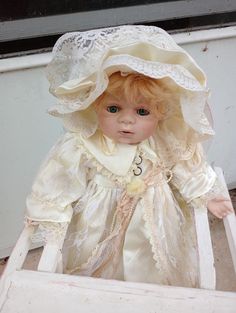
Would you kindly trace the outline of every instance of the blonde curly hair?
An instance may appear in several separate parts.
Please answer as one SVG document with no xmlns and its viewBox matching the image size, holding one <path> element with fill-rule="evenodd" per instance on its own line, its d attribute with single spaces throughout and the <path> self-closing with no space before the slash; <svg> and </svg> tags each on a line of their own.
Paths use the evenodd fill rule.
<svg viewBox="0 0 236 313">
<path fill-rule="evenodd" d="M 109 78 L 109 83 L 107 88 L 100 97 L 97 98 L 94 104 L 97 109 L 105 104 L 106 97 L 111 95 L 119 99 L 122 98 L 133 103 L 144 103 L 149 105 L 152 111 L 153 109 L 159 120 L 163 118 L 168 110 L 170 103 L 173 99 L 173 92 L 167 85 L 164 80 L 151 78 L 141 74 L 133 73 L 125 74 L 121 72 L 114 72 Z"/>
</svg>

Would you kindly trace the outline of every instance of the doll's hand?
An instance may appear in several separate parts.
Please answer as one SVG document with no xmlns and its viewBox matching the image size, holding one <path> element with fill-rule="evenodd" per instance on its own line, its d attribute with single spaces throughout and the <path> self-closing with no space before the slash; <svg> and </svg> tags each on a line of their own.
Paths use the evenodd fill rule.
<svg viewBox="0 0 236 313">
<path fill-rule="evenodd" d="M 207 207 L 210 212 L 217 217 L 221 219 L 225 217 L 229 214 L 234 212 L 234 210 L 231 202 L 230 199 L 226 198 L 222 196 L 219 196 L 215 198 L 208 201 Z"/>
</svg>

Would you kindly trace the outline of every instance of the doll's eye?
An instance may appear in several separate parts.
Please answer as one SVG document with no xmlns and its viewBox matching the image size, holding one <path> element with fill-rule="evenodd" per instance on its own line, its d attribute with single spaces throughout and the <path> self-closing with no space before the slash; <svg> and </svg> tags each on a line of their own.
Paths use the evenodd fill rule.
<svg viewBox="0 0 236 313">
<path fill-rule="evenodd" d="M 143 116 L 149 115 L 151 113 L 149 111 L 143 108 L 141 108 L 137 110 L 137 114 Z"/>
<path fill-rule="evenodd" d="M 115 113 L 119 111 L 119 108 L 117 106 L 113 105 L 112 106 L 108 106 L 107 109 L 107 111 L 111 113 Z"/>
</svg>

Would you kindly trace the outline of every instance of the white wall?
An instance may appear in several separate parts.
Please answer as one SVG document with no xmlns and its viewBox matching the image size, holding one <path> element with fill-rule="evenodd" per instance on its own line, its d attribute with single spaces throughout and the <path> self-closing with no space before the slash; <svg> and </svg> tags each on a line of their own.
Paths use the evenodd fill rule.
<svg viewBox="0 0 236 313">
<path fill-rule="evenodd" d="M 23 220 L 26 196 L 29 192 L 34 177 L 42 160 L 51 146 L 63 131 L 59 120 L 46 114 L 46 109 L 55 103 L 55 99 L 48 93 L 48 84 L 43 70 L 50 59 L 50 54 L 42 54 L 16 58 L 0 60 L 0 140 L 1 144 L 0 155 L 0 257 L 8 255 L 18 236 L 23 226 Z M 199 64 L 207 73 L 209 85 L 212 91 L 212 108 L 216 135 L 208 151 L 210 161 L 223 168 L 229 188 L 236 188 L 236 143 L 235 139 L 236 133 L 236 88 L 235 84 L 236 76 L 236 27 L 231 27 L 215 30 L 201 31 L 174 35 L 175 39 L 196 59 Z"/>
<path fill-rule="evenodd" d="M 219 32 L 214 40 L 202 40 L 199 42 L 191 42 L 182 44 L 181 46 L 188 51 L 205 71 L 208 79 L 208 85 L 211 91 L 210 106 L 212 110 L 213 123 L 216 134 L 214 137 L 207 150 L 209 161 L 218 166 L 223 168 L 227 184 L 230 189 L 236 188 L 236 64 L 235 60 L 236 56 L 236 27 L 228 29 L 231 30 L 229 38 L 220 38 L 221 32 Z M 214 30 L 209 31 L 205 31 L 205 37 L 208 34 Z"/>
<path fill-rule="evenodd" d="M 23 219 L 26 195 L 29 193 L 33 178 L 36 173 L 40 163 L 53 143 L 62 131 L 61 126 L 58 120 L 46 114 L 46 108 L 48 104 L 53 103 L 54 99 L 48 93 L 48 86 L 43 67 L 7 72 L 0 74 L 0 140 L 1 144 L 0 153 L 0 237 L 0 257 L 6 255 L 13 245 L 23 226 Z"/>
</svg>

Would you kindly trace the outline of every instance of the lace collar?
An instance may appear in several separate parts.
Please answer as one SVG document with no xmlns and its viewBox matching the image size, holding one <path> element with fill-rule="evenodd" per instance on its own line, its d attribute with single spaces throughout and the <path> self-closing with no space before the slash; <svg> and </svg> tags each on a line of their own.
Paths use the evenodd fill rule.
<svg viewBox="0 0 236 313">
<path fill-rule="evenodd" d="M 120 176 L 124 176 L 128 174 L 133 164 L 135 157 L 139 154 L 145 155 L 145 158 L 150 160 L 151 162 L 156 163 L 157 161 L 157 156 L 153 149 L 154 148 L 152 138 L 148 139 L 137 145 L 131 145 L 118 143 L 116 144 L 110 139 L 102 134 L 101 132 L 97 131 L 94 135 L 89 138 L 80 137 L 84 147 L 95 157 L 97 161 L 113 174 Z"/>
</svg>

